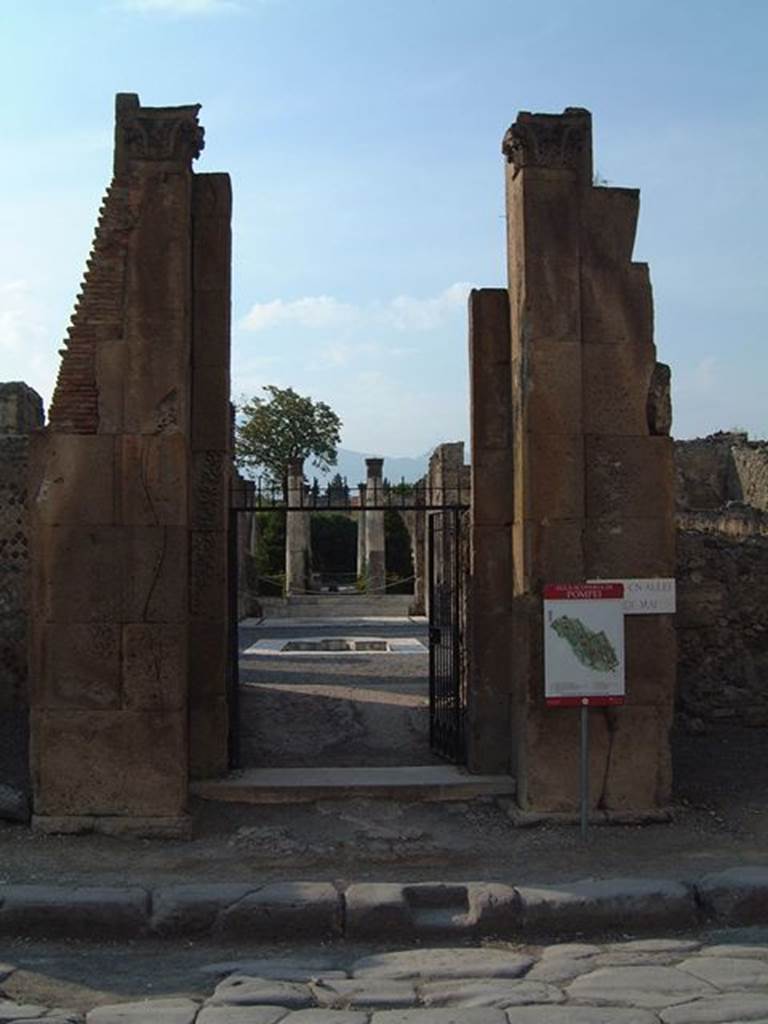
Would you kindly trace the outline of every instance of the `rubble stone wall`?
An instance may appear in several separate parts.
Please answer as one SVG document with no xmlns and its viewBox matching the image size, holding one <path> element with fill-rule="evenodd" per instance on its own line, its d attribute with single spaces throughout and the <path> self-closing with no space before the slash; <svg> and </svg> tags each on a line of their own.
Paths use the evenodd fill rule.
<svg viewBox="0 0 768 1024">
<path fill-rule="evenodd" d="M 730 502 L 738 502 L 762 510 L 768 510 L 768 441 L 750 441 L 745 433 L 719 432 L 703 438 L 675 441 L 675 465 L 677 481 L 677 505 L 680 510 L 701 510 L 722 508 Z"/>
<path fill-rule="evenodd" d="M 29 571 L 27 487 L 27 474 L 30 432 L 43 425 L 43 404 L 39 395 L 24 383 L 0 383 L 0 578 L 2 582 L 0 589 L 0 714 L 24 708 L 28 705 L 26 636 L 27 630 Z"/>
<path fill-rule="evenodd" d="M 678 535 L 678 610 L 676 621 L 678 644 L 678 708 L 686 725 L 701 728 L 707 724 L 727 722 L 768 727 L 768 515 L 759 513 L 748 516 L 740 512 L 730 516 L 726 513 L 701 514 L 697 523 L 693 513 L 683 518 Z"/>
<path fill-rule="evenodd" d="M 746 434 L 721 432 L 704 438 L 676 442 L 678 553 L 677 561 L 678 609 L 676 620 L 679 653 L 677 702 L 684 724 L 697 730 L 710 724 L 728 722 L 759 726 L 768 726 L 768 442 L 749 441 Z"/>
</svg>

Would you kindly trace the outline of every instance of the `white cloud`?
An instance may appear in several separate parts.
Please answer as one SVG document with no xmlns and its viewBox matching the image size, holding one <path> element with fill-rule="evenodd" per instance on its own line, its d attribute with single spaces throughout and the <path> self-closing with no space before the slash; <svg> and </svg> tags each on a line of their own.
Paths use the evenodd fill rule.
<svg viewBox="0 0 768 1024">
<path fill-rule="evenodd" d="M 0 282 L 0 380 L 23 380 L 42 394 L 45 400 L 49 397 L 58 364 L 57 346 L 51 343 L 51 332 L 49 319 L 39 305 L 28 283 L 22 280 Z"/>
<path fill-rule="evenodd" d="M 423 298 L 401 295 L 388 301 L 356 306 L 326 295 L 305 297 L 290 301 L 275 299 L 265 303 L 255 303 L 239 325 L 246 330 L 261 331 L 287 324 L 294 324 L 311 329 L 329 329 L 352 325 L 386 327 L 400 331 L 430 331 L 438 328 L 457 312 L 465 308 L 467 296 L 472 285 L 466 282 L 456 282 L 434 297 Z"/>
<path fill-rule="evenodd" d="M 242 320 L 241 325 L 246 330 L 259 331 L 285 324 L 295 324 L 312 329 L 321 328 L 332 328 L 353 322 L 357 315 L 355 308 L 342 303 L 329 296 L 304 297 L 302 299 L 287 302 L 279 298 L 266 303 L 255 304 Z"/>
<path fill-rule="evenodd" d="M 231 0 L 121 0 L 120 7 L 125 10 L 133 12 L 152 14 L 166 14 L 176 16 L 188 16 L 209 15 L 240 10 L 242 5 Z"/>
</svg>

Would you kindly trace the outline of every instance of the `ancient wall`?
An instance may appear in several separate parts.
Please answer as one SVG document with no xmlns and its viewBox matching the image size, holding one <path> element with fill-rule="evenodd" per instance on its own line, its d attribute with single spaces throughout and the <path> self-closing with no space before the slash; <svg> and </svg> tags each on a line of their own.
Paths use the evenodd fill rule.
<svg viewBox="0 0 768 1024">
<path fill-rule="evenodd" d="M 730 502 L 740 502 L 757 509 L 768 510 L 768 441 L 750 441 L 745 433 L 719 432 L 703 438 L 675 441 L 675 458 L 677 497 L 677 507 L 681 510 L 719 509 Z"/>
<path fill-rule="evenodd" d="M 734 723 L 768 726 L 768 442 L 749 441 L 746 434 L 721 432 L 704 438 L 675 442 L 677 481 L 678 565 L 678 612 L 676 619 L 679 654 L 678 679 L 678 706 L 684 726 L 700 730 L 712 724 Z"/>
<path fill-rule="evenodd" d="M 132 94 L 117 97 L 114 177 L 104 199 L 88 266 L 64 349 L 48 427 L 33 438 L 31 468 L 34 633 L 30 642 L 32 771 L 35 815 L 40 826 L 55 828 L 71 817 L 178 820 L 185 812 L 188 776 L 225 768 L 226 760 L 225 682 L 226 620 L 226 498 L 229 469 L 229 182 L 223 175 L 193 177 L 190 166 L 204 145 L 195 107 L 147 108 Z"/>
<path fill-rule="evenodd" d="M 768 514 L 753 513 L 748 524 L 744 513 L 704 514 L 697 519 L 692 514 L 686 517 L 678 534 L 678 609 L 676 620 L 679 655 L 678 682 L 678 708 L 687 727 L 703 728 L 708 724 L 736 723 L 768 727 Z"/>
<path fill-rule="evenodd" d="M 29 434 L 44 424 L 43 402 L 39 395 L 24 383 L 0 383 L 0 576 L 2 583 L 0 590 L 0 713 L 10 712 L 27 706 L 27 622 L 29 574 L 27 484 Z"/>
<path fill-rule="evenodd" d="M 674 575 L 673 472 L 668 371 L 656 363 L 649 267 L 631 260 L 640 199 L 637 190 L 592 186 L 591 119 L 587 110 L 569 109 L 561 115 L 521 114 L 506 135 L 510 367 L 511 483 L 504 477 L 472 506 L 475 523 L 489 528 L 484 540 L 478 533 L 472 559 L 475 578 L 492 564 L 494 553 L 487 540 L 511 522 L 513 629 L 510 655 L 483 684 L 490 694 L 511 686 L 511 761 L 521 807 L 544 811 L 573 811 L 578 805 L 578 721 L 571 710 L 548 710 L 544 701 L 542 590 L 544 583 Z M 674 631 L 670 616 L 636 616 L 627 622 L 627 705 L 591 713 L 591 801 L 606 811 L 620 813 L 660 807 L 669 801 L 671 780 L 668 735 L 672 715 L 676 657 Z M 473 368 L 473 406 L 504 397 Z M 499 352 L 504 342 L 497 339 L 489 350 Z"/>
</svg>

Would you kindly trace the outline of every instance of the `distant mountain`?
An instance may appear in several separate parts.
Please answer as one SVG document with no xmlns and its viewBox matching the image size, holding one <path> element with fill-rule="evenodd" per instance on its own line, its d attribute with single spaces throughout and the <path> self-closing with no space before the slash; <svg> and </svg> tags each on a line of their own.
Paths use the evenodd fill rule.
<svg viewBox="0 0 768 1024">
<path fill-rule="evenodd" d="M 365 480 L 365 459 L 369 457 L 382 457 L 375 453 L 362 453 L 339 448 L 337 466 L 332 469 L 329 474 L 321 475 L 308 463 L 305 472 L 310 481 L 315 475 L 321 481 L 338 473 L 347 479 L 348 484 L 353 487 Z M 425 475 L 430 452 L 417 457 L 394 457 L 384 456 L 384 476 L 392 482 L 398 482 L 404 478 L 406 482 L 415 482 Z"/>
</svg>

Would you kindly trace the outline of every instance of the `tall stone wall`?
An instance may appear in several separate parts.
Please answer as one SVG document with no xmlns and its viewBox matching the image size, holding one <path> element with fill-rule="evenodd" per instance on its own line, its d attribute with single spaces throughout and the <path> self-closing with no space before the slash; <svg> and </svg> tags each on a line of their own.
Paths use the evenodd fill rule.
<svg viewBox="0 0 768 1024">
<path fill-rule="evenodd" d="M 561 115 L 521 114 L 506 135 L 510 369 L 510 395 L 473 368 L 473 405 L 509 401 L 509 416 L 499 415 L 497 428 L 511 431 L 512 478 L 474 496 L 473 515 L 476 530 L 473 571 L 476 577 L 493 563 L 489 540 L 511 523 L 513 628 L 506 658 L 484 684 L 489 694 L 511 688 L 511 758 L 521 806 L 542 811 L 570 811 L 578 806 L 578 721 L 572 711 L 547 709 L 544 700 L 542 593 L 544 583 L 674 575 L 673 470 L 667 370 L 656 363 L 649 267 L 631 261 L 640 198 L 637 190 L 592 186 L 591 120 L 588 111 L 570 108 Z M 627 705 L 591 712 L 592 803 L 608 811 L 651 809 L 668 803 L 671 782 L 668 735 L 674 698 L 675 638 L 670 616 L 637 616 L 627 622 Z M 494 342 L 482 345 L 503 366 L 501 327 Z M 489 460 L 495 444 L 486 435 L 483 456 Z M 495 440 L 497 457 L 504 459 L 505 441 Z M 477 318 L 473 326 L 473 344 L 480 344 Z"/>
<path fill-rule="evenodd" d="M 70 816 L 178 819 L 185 811 L 189 771 L 204 775 L 226 764 L 224 653 L 226 649 L 226 514 L 229 455 L 228 319 L 229 315 L 229 183 L 225 175 L 192 176 L 191 163 L 203 147 L 197 107 L 143 108 L 134 94 L 117 97 L 114 176 L 103 203 L 88 268 L 65 344 L 48 427 L 33 438 L 31 466 L 34 631 L 30 645 L 32 770 L 35 815 L 46 828 Z"/>
</svg>

